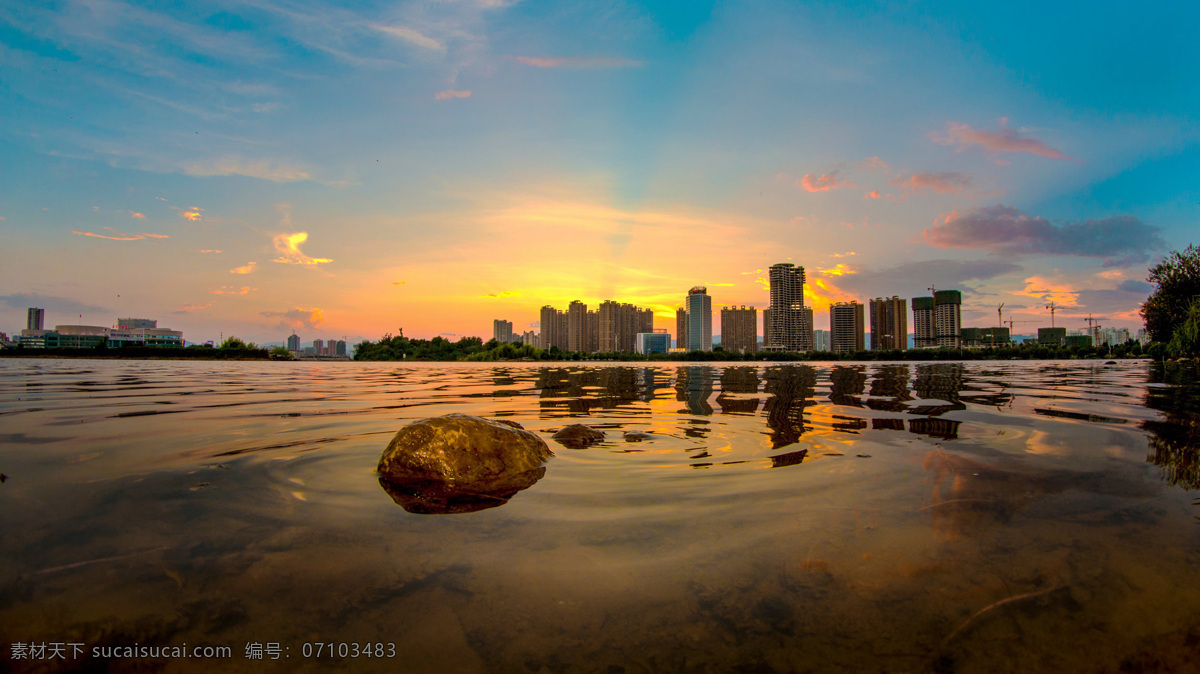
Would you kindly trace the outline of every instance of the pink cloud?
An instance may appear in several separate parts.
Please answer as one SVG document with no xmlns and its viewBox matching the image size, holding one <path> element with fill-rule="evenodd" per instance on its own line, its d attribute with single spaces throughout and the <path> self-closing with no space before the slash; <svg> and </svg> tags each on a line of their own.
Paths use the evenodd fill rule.
<svg viewBox="0 0 1200 674">
<path fill-rule="evenodd" d="M 843 181 L 838 179 L 838 172 L 835 171 L 829 174 L 823 174 L 818 177 L 813 177 L 812 174 L 806 174 L 796 183 L 809 192 L 819 192 L 826 191 L 842 187 L 854 187 L 855 185 L 849 181 Z"/>
<path fill-rule="evenodd" d="M 179 310 L 176 311 L 176 313 L 187 313 L 207 308 L 212 306 L 212 303 L 208 303 L 201 305 L 194 305 L 189 303 L 181 306 Z"/>
<path fill-rule="evenodd" d="M 131 217 L 135 219 L 143 220 L 145 219 L 145 215 L 141 213 L 137 212 L 133 212 L 131 211 L 129 212 L 131 216 Z"/>
<path fill-rule="evenodd" d="M 864 194 L 864 199 L 880 199 L 882 196 L 879 191 L 871 191 Z"/>
<path fill-rule="evenodd" d="M 618 57 L 596 56 L 552 57 L 540 57 L 518 56 L 514 59 L 525 65 L 541 68 L 602 68 L 639 67 L 645 64 L 641 61 Z"/>
<path fill-rule="evenodd" d="M 972 186 L 971 178 L 965 174 L 954 172 L 942 172 L 938 173 L 927 172 L 912 174 L 906 177 L 900 176 L 888 182 L 914 192 L 926 190 L 931 190 L 942 194 L 957 193 Z"/>
<path fill-rule="evenodd" d="M 964 147 L 978 145 L 990 152 L 1003 153 L 1026 153 L 1045 158 L 1073 160 L 1075 159 L 1056 149 L 1050 147 L 1040 140 L 1029 136 L 1022 136 L 1020 132 L 1007 126 L 1008 118 L 1001 118 L 995 131 L 977 130 L 966 124 L 957 122 L 949 122 L 945 135 L 934 132 L 930 136 L 934 141 L 944 145 L 957 145 Z"/>
<path fill-rule="evenodd" d="M 166 235 L 151 233 L 123 233 L 111 227 L 102 228 L 112 233 L 109 235 L 75 230 L 71 230 L 73 234 L 116 241 L 132 241 L 141 240 L 149 238 L 154 239 L 165 239 L 170 237 Z"/>
<path fill-rule="evenodd" d="M 859 163 L 859 169 L 881 169 L 885 171 L 889 168 L 886 162 L 877 156 L 873 156 Z"/>
<path fill-rule="evenodd" d="M 437 93 L 435 96 L 435 100 L 441 101 L 456 98 L 469 98 L 473 93 L 469 90 L 445 90 Z"/>
</svg>

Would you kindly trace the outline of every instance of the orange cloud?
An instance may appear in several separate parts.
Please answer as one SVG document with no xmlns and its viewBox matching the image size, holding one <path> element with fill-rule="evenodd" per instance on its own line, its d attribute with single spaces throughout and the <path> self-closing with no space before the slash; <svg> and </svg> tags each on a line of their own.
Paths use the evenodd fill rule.
<svg viewBox="0 0 1200 674">
<path fill-rule="evenodd" d="M 838 263 L 834 268 L 817 270 L 817 273 L 827 276 L 840 276 L 857 273 L 855 269 L 847 265 L 840 263 Z"/>
<path fill-rule="evenodd" d="M 255 270 L 256 266 L 256 262 L 251 261 L 246 265 L 234 268 L 230 270 L 230 273 L 235 274 L 250 274 Z"/>
<path fill-rule="evenodd" d="M 282 320 L 276 327 L 280 329 L 311 329 L 319 326 L 324 322 L 322 309 L 295 308 L 285 311 L 264 311 L 259 314 L 265 317 L 277 317 Z"/>
<path fill-rule="evenodd" d="M 1024 280 L 1025 285 L 1024 289 L 1014 294 L 1030 297 L 1046 303 L 1054 302 L 1056 306 L 1064 308 L 1075 307 L 1080 293 L 1060 280 L 1037 276 L 1032 276 Z"/>
<path fill-rule="evenodd" d="M 390 283 L 392 284 L 390 285 L 403 285 L 407 283 L 406 281 L 395 281 Z"/>
<path fill-rule="evenodd" d="M 188 313 L 199 310 L 207 308 L 212 306 L 212 303 L 208 303 L 201 305 L 194 305 L 189 303 L 181 306 L 179 310 L 176 311 L 176 313 Z"/>
<path fill-rule="evenodd" d="M 132 218 L 136 219 L 143 220 L 145 219 L 145 215 L 141 213 L 137 212 L 129 211 L 130 214 Z"/>
<path fill-rule="evenodd" d="M 823 174 L 815 178 L 810 174 L 806 174 L 796 183 L 801 187 L 810 192 L 821 192 L 843 187 L 854 187 L 855 185 L 849 181 L 843 181 L 838 179 L 838 172 L 834 171 L 829 174 Z"/>
<path fill-rule="evenodd" d="M 224 251 L 217 249 L 200 249 L 199 252 L 206 254 L 219 254 Z"/>
<path fill-rule="evenodd" d="M 1008 118 L 1000 118 L 995 131 L 987 131 L 975 129 L 964 123 L 949 122 L 946 134 L 931 133 L 930 137 L 936 142 L 945 145 L 959 145 L 960 149 L 977 145 L 990 152 L 1005 153 L 1026 153 L 1041 157 L 1055 159 L 1076 160 L 1056 149 L 1050 147 L 1040 140 L 1029 136 L 1023 136 L 1016 130 L 1007 127 Z"/>
<path fill-rule="evenodd" d="M 299 250 L 299 246 L 307 240 L 308 236 L 307 232 L 299 232 L 291 234 L 280 234 L 274 237 L 273 242 L 277 251 L 282 255 L 273 262 L 311 266 L 332 262 L 331 259 L 309 257 Z"/>
<path fill-rule="evenodd" d="M 943 172 L 937 173 L 925 172 L 912 174 L 907 177 L 898 177 L 889 181 L 890 184 L 896 185 L 914 192 L 926 190 L 931 190 L 941 194 L 958 193 L 972 186 L 972 182 L 969 176 L 955 172 Z"/>
<path fill-rule="evenodd" d="M 878 190 L 874 190 L 864 194 L 864 199 L 880 199 L 882 195 Z"/>
<path fill-rule="evenodd" d="M 103 229 L 110 231 L 113 235 L 108 235 L 75 230 L 71 230 L 73 234 L 110 240 L 121 241 L 130 241 L 141 240 L 149 238 L 156 239 L 160 239 L 171 238 L 167 235 L 151 233 L 123 233 L 111 227 L 104 227 Z"/>
<path fill-rule="evenodd" d="M 234 286 L 223 286 L 216 290 L 210 291 L 211 294 L 226 295 L 245 295 L 257 289 L 245 286 L 239 288 Z"/>
<path fill-rule="evenodd" d="M 505 291 L 503 292 L 483 295 L 482 297 L 486 299 L 496 298 L 513 297 L 519 297 L 521 293 L 513 291 Z"/>
<path fill-rule="evenodd" d="M 473 93 L 469 90 L 445 90 L 437 93 L 434 99 L 439 101 L 456 98 L 469 98 Z"/>
<path fill-rule="evenodd" d="M 199 222 L 202 218 L 201 212 L 205 209 L 194 207 L 190 208 L 192 209 L 179 211 L 180 217 L 191 222 Z"/>
</svg>

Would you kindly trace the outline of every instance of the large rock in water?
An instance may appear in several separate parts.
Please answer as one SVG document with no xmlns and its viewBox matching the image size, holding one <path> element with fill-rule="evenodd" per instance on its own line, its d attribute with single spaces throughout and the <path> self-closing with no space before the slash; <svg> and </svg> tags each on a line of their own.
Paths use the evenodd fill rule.
<svg viewBox="0 0 1200 674">
<path fill-rule="evenodd" d="M 541 438 L 511 421 L 498 422 L 463 414 L 450 414 L 418 421 L 400 429 L 383 453 L 377 468 L 381 485 L 400 506 L 413 513 L 449 513 L 468 512 L 501 505 L 518 492 L 533 484 L 545 474 L 544 463 L 554 455 Z"/>
<path fill-rule="evenodd" d="M 582 424 L 571 424 L 556 432 L 552 437 L 561 444 L 571 449 L 581 449 L 603 440 L 605 436 L 604 432 Z"/>
</svg>

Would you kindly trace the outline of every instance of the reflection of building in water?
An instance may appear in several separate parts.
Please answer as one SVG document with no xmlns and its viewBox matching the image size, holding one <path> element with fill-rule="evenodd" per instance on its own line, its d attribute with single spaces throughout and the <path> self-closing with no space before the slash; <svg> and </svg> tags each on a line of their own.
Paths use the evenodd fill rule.
<svg viewBox="0 0 1200 674">
<path fill-rule="evenodd" d="M 865 366 L 834 366 L 830 372 L 831 387 L 829 399 L 835 404 L 857 407 L 862 406 L 859 396 L 864 393 L 866 381 Z"/>
<path fill-rule="evenodd" d="M 939 406 L 942 412 L 954 409 L 965 409 L 960 400 L 960 394 L 963 387 L 963 365 L 958 363 L 917 364 L 916 376 L 913 383 L 913 389 L 918 398 L 943 400 L 955 404 Z"/>
<path fill-rule="evenodd" d="M 778 448 L 798 441 L 806 429 L 804 418 L 805 407 L 816 404 L 814 397 L 816 388 L 817 378 L 815 369 L 809 366 L 786 365 L 769 367 L 764 372 L 764 392 L 770 396 L 765 403 L 768 425 L 771 429 L 771 436 L 773 447 Z"/>
<path fill-rule="evenodd" d="M 738 394 L 758 394 L 760 379 L 757 367 L 727 367 L 721 373 L 719 381 L 720 385 L 720 392 L 716 400 L 724 414 L 753 414 L 757 412 L 760 402 L 757 396 L 751 397 L 738 397 Z"/>
<path fill-rule="evenodd" d="M 696 415 L 712 415 L 714 411 L 708 401 L 713 392 L 713 368 L 706 366 L 677 367 L 675 387 L 677 401 L 687 402 L 687 412 Z"/>
<path fill-rule="evenodd" d="M 861 430 L 865 430 L 868 425 L 867 420 L 862 418 L 839 415 L 832 415 L 833 422 L 831 426 L 834 431 L 840 432 L 853 433 L 857 434 Z"/>
<path fill-rule="evenodd" d="M 916 434 L 925 435 L 949 440 L 950 439 L 957 439 L 960 422 L 948 419 L 932 418 L 917 418 L 909 420 L 909 431 Z"/>
<path fill-rule="evenodd" d="M 641 369 L 626 367 L 609 367 L 605 368 L 539 368 L 536 382 L 539 392 L 539 403 L 543 418 L 578 415 L 588 415 L 592 409 L 610 409 L 636 402 L 644 398 L 645 377 Z"/>
<path fill-rule="evenodd" d="M 897 418 L 876 418 L 872 420 L 872 430 L 887 430 L 904 431 L 905 429 L 904 420 Z"/>
</svg>

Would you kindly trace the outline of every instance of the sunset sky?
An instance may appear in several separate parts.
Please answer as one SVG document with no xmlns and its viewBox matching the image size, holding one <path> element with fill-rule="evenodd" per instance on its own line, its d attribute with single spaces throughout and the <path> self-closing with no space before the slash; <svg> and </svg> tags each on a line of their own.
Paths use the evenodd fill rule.
<svg viewBox="0 0 1200 674">
<path fill-rule="evenodd" d="M 928 294 L 927 287 L 962 289 L 964 326 L 995 326 L 1000 302 L 1019 334 L 1049 325 L 1048 301 L 1060 305 L 1055 324 L 1079 329 L 1090 312 L 1106 326 L 1138 328 L 1147 267 L 1167 252 L 1200 241 L 1200 39 L 1200 5 L 1193 3 L 945 3 L 933 8 L 886 4 L 429 1 L 340 3 L 264 0 L 175 3 L 69 0 L 0 4 L 0 332 L 20 332 L 28 306 L 45 307 L 47 324 L 112 325 L 118 316 L 154 318 L 196 342 L 232 335 L 256 341 L 375 338 L 402 328 L 409 337 L 491 335 L 492 318 L 510 319 L 518 332 L 537 324 L 539 306 L 613 299 L 655 308 L 656 326 L 674 331 L 674 311 L 693 285 L 707 285 L 717 321 L 720 305 L 767 306 L 766 268 L 789 261 L 806 267 L 817 328 L 827 329 L 829 301 Z"/>
</svg>

